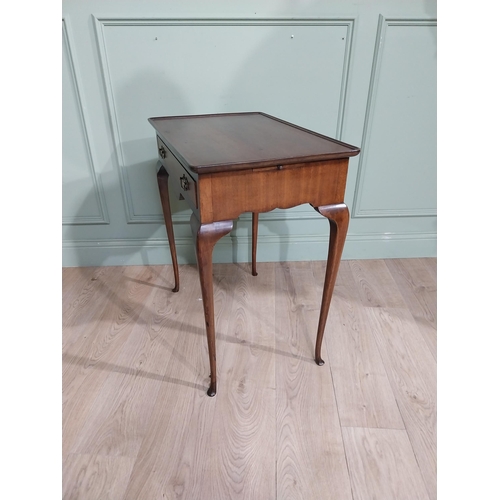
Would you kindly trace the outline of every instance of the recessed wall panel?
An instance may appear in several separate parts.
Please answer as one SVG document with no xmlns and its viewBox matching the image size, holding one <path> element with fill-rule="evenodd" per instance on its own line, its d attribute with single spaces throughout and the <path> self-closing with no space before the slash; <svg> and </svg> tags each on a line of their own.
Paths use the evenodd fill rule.
<svg viewBox="0 0 500 500">
<path fill-rule="evenodd" d="M 262 111 L 334 137 L 339 133 L 345 78 L 346 57 L 350 22 L 295 22 L 271 24 L 271 21 L 250 23 L 236 22 L 189 23 L 105 20 L 98 22 L 103 68 L 125 198 L 130 222 L 149 222 L 162 221 L 154 172 L 156 150 L 154 132 L 147 120 L 150 116 L 250 111 Z M 177 203 L 174 212 L 178 214 L 185 205 Z"/>
<path fill-rule="evenodd" d="M 436 213 L 436 23 L 431 21 L 393 21 L 382 19 L 379 27 L 378 50 L 375 56 L 364 137 L 362 148 L 354 214 L 355 217 L 411 216 L 430 216 Z"/>
<path fill-rule="evenodd" d="M 62 112 L 62 178 L 63 182 L 62 197 L 63 224 L 91 224 L 108 223 L 102 195 L 100 191 L 93 164 L 88 136 L 84 120 L 74 65 L 68 38 L 67 29 L 63 20 L 62 57 L 62 97 L 64 104 Z"/>
</svg>

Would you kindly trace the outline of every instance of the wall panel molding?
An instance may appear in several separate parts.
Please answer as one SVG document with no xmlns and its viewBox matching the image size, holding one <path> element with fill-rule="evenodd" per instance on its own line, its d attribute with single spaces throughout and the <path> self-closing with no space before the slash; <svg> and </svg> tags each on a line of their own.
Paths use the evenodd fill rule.
<svg viewBox="0 0 500 500">
<path fill-rule="evenodd" d="M 103 188 L 95 169 L 95 164 L 92 143 L 85 111 L 86 108 L 81 90 L 79 74 L 75 61 L 72 48 L 72 42 L 68 20 L 63 17 L 62 22 L 63 50 L 66 50 L 69 65 L 68 70 L 73 85 L 76 98 L 76 105 L 83 132 L 83 136 L 82 141 L 85 145 L 89 174 L 92 181 L 93 191 L 97 202 L 98 216 L 83 215 L 63 216 L 62 225 L 110 224 Z"/>
<path fill-rule="evenodd" d="M 157 224 L 164 222 L 161 213 L 155 214 L 139 214 L 134 205 L 130 180 L 126 170 L 118 119 L 110 66 L 106 46 L 105 27 L 110 26 L 121 26 L 126 27 L 143 26 L 341 26 L 346 28 L 346 41 L 343 62 L 336 128 L 336 138 L 342 140 L 347 87 L 350 68 L 355 18 L 257 18 L 253 19 L 243 18 L 135 18 L 110 17 L 95 15 L 93 17 L 101 71 L 106 98 L 106 102 L 112 133 L 113 142 L 120 179 L 120 184 L 125 206 L 126 223 L 153 223 Z M 298 212 L 288 215 L 277 212 L 262 214 L 262 220 L 286 220 L 302 218 L 319 218 L 318 214 L 311 214 L 307 211 Z M 190 216 L 183 214 L 177 214 L 173 216 L 173 223 L 182 223 L 188 221 Z M 247 216 L 242 216 L 241 220 L 246 220 Z"/>
<path fill-rule="evenodd" d="M 375 48 L 373 58 L 366 110 L 361 145 L 361 149 L 355 186 L 351 218 L 413 217 L 434 217 L 438 214 L 434 208 L 379 209 L 373 208 L 362 208 L 362 202 L 363 192 L 366 187 L 365 181 L 367 168 L 367 157 L 371 138 L 374 109 L 378 91 L 382 59 L 383 59 L 387 30 L 392 27 L 434 27 L 438 25 L 436 19 L 386 18 L 380 14 L 378 25 Z"/>
</svg>

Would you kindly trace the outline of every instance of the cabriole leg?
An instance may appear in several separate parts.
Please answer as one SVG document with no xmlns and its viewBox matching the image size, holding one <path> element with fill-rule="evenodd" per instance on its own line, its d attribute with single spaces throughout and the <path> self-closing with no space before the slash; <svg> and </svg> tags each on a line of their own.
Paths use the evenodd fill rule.
<svg viewBox="0 0 500 500">
<path fill-rule="evenodd" d="M 321 366 L 325 363 L 321 357 L 321 349 L 324 332 L 334 287 L 340 263 L 349 223 L 349 210 L 345 204 L 333 205 L 314 207 L 317 211 L 329 220 L 330 230 L 329 246 L 324 286 L 318 327 L 315 351 L 315 360 L 317 364 Z"/>
<path fill-rule="evenodd" d="M 215 397 L 217 385 L 216 362 L 215 327 L 214 308 L 213 285 L 213 272 L 212 257 L 213 249 L 217 241 L 223 236 L 229 233 L 233 227 L 233 221 L 224 221 L 207 224 L 201 224 L 193 212 L 190 220 L 192 232 L 195 242 L 196 254 L 198 266 L 204 311 L 210 364 L 210 375 L 211 379 L 210 386 L 207 392 L 208 396 Z"/>
<path fill-rule="evenodd" d="M 257 277 L 256 262 L 257 241 L 258 229 L 258 220 L 259 214 L 253 211 L 252 216 L 252 275 Z"/>
<path fill-rule="evenodd" d="M 172 292 L 179 292 L 179 274 L 177 258 L 174 235 L 171 211 L 168 189 L 168 181 L 169 175 L 162 165 L 157 172 L 157 177 L 162 207 L 166 228 L 174 273 L 175 284 Z"/>
</svg>

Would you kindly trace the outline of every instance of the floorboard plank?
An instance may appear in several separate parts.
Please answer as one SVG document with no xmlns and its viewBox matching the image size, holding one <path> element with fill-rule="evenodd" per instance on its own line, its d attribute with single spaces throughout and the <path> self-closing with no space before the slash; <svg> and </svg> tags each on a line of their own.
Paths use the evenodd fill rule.
<svg viewBox="0 0 500 500">
<path fill-rule="evenodd" d="M 354 500 L 429 500 L 427 492 L 417 464 L 406 432 L 401 430 L 352 428 L 347 427 L 342 429 L 344 437 L 346 452 L 352 484 Z"/>
<path fill-rule="evenodd" d="M 341 262 L 325 332 L 323 349 L 327 348 L 330 361 L 328 365 L 333 378 L 341 425 L 349 427 L 363 427 L 404 429 L 404 425 L 379 352 L 376 341 L 372 333 L 370 317 L 361 303 L 354 279 L 348 262 Z M 315 262 L 313 266 L 317 290 L 318 301 L 320 301 L 324 278 L 325 263 Z"/>
<path fill-rule="evenodd" d="M 276 351 L 285 353 L 276 362 L 277 421 L 277 498 L 298 499 L 308 498 L 351 499 L 351 490 L 331 375 L 327 366 L 317 366 L 314 361 L 314 341 L 319 315 L 319 309 L 311 264 L 305 263 L 278 264 L 276 270 Z M 325 351 L 324 362 L 329 363 L 328 355 Z"/>
<path fill-rule="evenodd" d="M 62 496 L 63 500 L 122 500 L 124 495 L 132 468 L 134 460 L 126 457 L 110 457 L 95 455 L 79 455 L 71 454 L 65 458 L 63 465 L 63 479 L 64 479 Z"/>
<path fill-rule="evenodd" d="M 105 308 L 112 292 L 116 287 L 115 283 L 124 269 L 119 267 L 113 268 L 106 267 L 104 268 L 84 268 L 78 277 L 79 285 L 74 287 L 72 291 L 67 294 L 64 282 L 68 280 L 63 280 L 63 308 L 62 315 L 63 337 L 63 352 L 68 345 L 81 339 L 88 324 L 92 322 L 99 313 L 98 308 L 103 312 Z M 66 270 L 64 270 L 63 276 L 66 276 Z"/>
<path fill-rule="evenodd" d="M 422 258 L 418 260 L 420 260 L 424 263 L 429 271 L 433 277 L 435 282 L 437 282 L 437 258 Z"/>
<path fill-rule="evenodd" d="M 418 328 L 409 312 L 398 310 L 373 307 L 370 311 L 373 331 L 393 390 L 411 443 L 425 482 L 430 499 L 436 499 L 437 467 L 437 430 L 436 426 L 437 412 L 436 362 L 422 337 Z"/>
<path fill-rule="evenodd" d="M 348 262 L 350 268 L 355 279 L 358 292 L 362 305 L 368 308 L 378 307 L 397 308 L 406 308 L 406 304 L 392 276 L 388 271 L 386 263 L 382 260 L 353 260 Z"/>
<path fill-rule="evenodd" d="M 393 391 L 429 495 L 432 500 L 436 498 L 437 468 L 436 450 L 437 442 L 437 431 L 436 427 L 437 413 L 436 403 L 437 399 L 436 361 L 407 305 L 385 261 L 350 261 L 351 269 L 355 269 L 355 275 L 359 294 L 365 305 L 373 333 Z"/>
<path fill-rule="evenodd" d="M 218 395 L 211 399 L 206 393 L 209 383 L 209 369 L 207 343 L 204 327 L 204 317 L 201 299 L 201 291 L 196 268 L 190 267 L 183 273 L 190 272 L 190 289 L 184 298 L 187 313 L 172 325 L 172 354 L 167 365 L 164 382 L 161 386 L 150 420 L 150 424 L 137 457 L 125 498 L 129 500 L 200 499 L 211 499 L 210 495 L 202 489 L 205 474 L 210 476 L 215 482 L 215 450 L 209 445 L 214 425 L 214 418 Z M 231 287 L 215 277 L 214 282 L 214 296 L 217 333 L 225 331 L 232 302 L 231 294 L 226 293 Z M 221 342 L 217 343 L 217 352 L 219 368 L 221 363 Z"/>
<path fill-rule="evenodd" d="M 75 267 L 70 268 L 63 268 L 61 276 L 62 276 L 62 317 L 64 318 L 68 310 L 72 308 L 73 303 L 77 299 L 85 285 L 90 281 L 95 271 L 100 268 L 90 267 L 85 267 L 81 268 Z"/>
<path fill-rule="evenodd" d="M 152 287 L 152 293 L 146 298 L 140 321 L 133 325 L 131 333 L 125 341 L 114 363 L 99 363 L 99 367 L 109 373 L 86 415 L 78 436 L 70 452 L 84 454 L 117 455 L 136 457 L 149 424 L 149 419 L 165 374 L 166 368 L 172 354 L 171 339 L 171 331 L 176 335 L 176 321 L 189 314 L 185 297 L 189 290 L 185 272 L 183 274 L 184 288 L 176 294 L 155 283 L 144 283 L 144 286 Z M 175 328 L 170 328 L 173 323 Z"/>
<path fill-rule="evenodd" d="M 406 302 L 406 303 L 435 359 L 437 358 L 437 293 L 435 277 L 431 273 L 428 268 L 423 259 L 395 259 L 391 260 L 387 260 L 386 263 Z"/>
<path fill-rule="evenodd" d="M 100 408 L 99 397 L 103 398 L 102 391 L 109 377 L 119 383 L 129 374 L 127 365 L 123 365 L 120 361 L 121 352 L 135 327 L 139 324 L 145 325 L 146 321 L 141 315 L 147 300 L 153 289 L 151 285 L 157 277 L 156 269 L 138 266 L 114 269 L 114 276 L 105 286 L 113 287 L 107 293 L 107 300 L 102 301 L 100 296 L 94 297 L 91 302 L 99 313 L 88 322 L 81 321 L 79 335 L 75 334 L 72 342 L 68 343 L 63 353 L 63 433 L 65 437 L 63 444 L 63 452 L 67 455 L 79 439 L 84 423 Z M 121 374 L 112 367 L 124 367 Z M 112 391 L 119 388 L 113 385 Z"/>
<path fill-rule="evenodd" d="M 215 415 L 212 428 L 209 434 L 207 459 L 212 465 L 209 473 L 204 474 L 201 487 L 203 500 L 224 498 L 252 500 L 258 491 L 259 498 L 274 499 L 276 491 L 276 474 L 275 459 L 276 451 L 275 406 L 276 393 L 275 386 L 275 280 L 273 263 L 261 263 L 259 267 L 259 276 L 253 277 L 249 266 L 239 266 L 232 270 L 232 277 L 230 281 L 226 278 L 227 292 L 233 296 L 226 331 L 218 336 L 218 348 L 221 353 L 219 359 L 218 392 L 216 396 Z M 223 275 L 217 275 L 217 268 L 213 274 L 220 279 Z"/>
</svg>

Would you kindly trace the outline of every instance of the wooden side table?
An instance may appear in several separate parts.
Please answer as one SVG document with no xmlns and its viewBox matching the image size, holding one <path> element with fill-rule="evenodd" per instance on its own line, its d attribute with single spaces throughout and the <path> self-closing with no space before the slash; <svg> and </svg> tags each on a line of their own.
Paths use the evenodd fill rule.
<svg viewBox="0 0 500 500">
<path fill-rule="evenodd" d="M 326 321 L 349 222 L 349 212 L 344 200 L 349 157 L 359 154 L 360 149 L 308 130 L 263 113 L 247 113 L 157 117 L 148 119 L 156 131 L 159 159 L 159 167 L 157 176 L 174 271 L 175 281 L 174 293 L 179 290 L 179 277 L 168 188 L 169 181 L 174 192 L 186 200 L 193 212 L 190 221 L 195 244 L 206 324 L 211 375 L 211 382 L 207 394 L 213 397 L 216 393 L 216 357 L 212 265 L 212 252 L 217 241 L 232 230 L 234 221 L 242 212 L 252 212 L 252 274 L 256 276 L 256 255 L 258 214 L 278 208 L 284 209 L 307 203 L 330 221 L 330 237 L 326 271 L 315 350 L 315 362 L 322 366 L 321 347 Z"/>
</svg>

